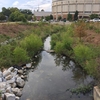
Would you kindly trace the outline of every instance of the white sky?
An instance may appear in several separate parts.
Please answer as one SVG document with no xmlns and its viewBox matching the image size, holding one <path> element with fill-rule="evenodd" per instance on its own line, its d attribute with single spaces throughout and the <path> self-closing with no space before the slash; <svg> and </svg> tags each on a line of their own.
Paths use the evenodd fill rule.
<svg viewBox="0 0 100 100">
<path fill-rule="evenodd" d="M 39 10 L 44 9 L 46 11 L 51 11 L 51 8 L 52 0 L 0 0 L 0 12 L 2 9 L 2 7 L 8 8 L 9 7 L 16 7 L 20 9 L 29 9 L 33 11 L 38 9 L 39 6 Z"/>
</svg>

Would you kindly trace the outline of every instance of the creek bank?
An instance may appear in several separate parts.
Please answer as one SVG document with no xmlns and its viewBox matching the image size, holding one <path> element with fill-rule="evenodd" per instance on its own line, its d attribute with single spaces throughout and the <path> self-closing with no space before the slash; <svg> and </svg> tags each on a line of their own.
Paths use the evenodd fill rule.
<svg viewBox="0 0 100 100">
<path fill-rule="evenodd" d="M 14 67 L 16 66 L 12 67 L 11 67 L 3 71 L 0 71 L 0 89 L 1 93 L 0 94 L 2 98 L 2 100 L 19 100 L 22 95 L 22 91 L 25 84 L 25 79 L 27 78 L 27 74 L 26 73 L 27 69 L 33 68 L 32 63 L 29 63 L 27 64 L 21 68 L 22 67 L 16 68 Z"/>
</svg>

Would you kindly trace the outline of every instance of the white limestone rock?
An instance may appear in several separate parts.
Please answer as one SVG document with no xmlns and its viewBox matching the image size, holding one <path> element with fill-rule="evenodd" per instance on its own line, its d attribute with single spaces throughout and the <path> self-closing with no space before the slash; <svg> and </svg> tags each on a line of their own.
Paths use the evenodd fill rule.
<svg viewBox="0 0 100 100">
<path fill-rule="evenodd" d="M 4 99 L 7 100 L 17 100 L 14 98 L 16 98 L 15 94 L 7 93 L 4 94 Z"/>
<path fill-rule="evenodd" d="M 21 78 L 24 79 L 25 79 L 25 76 L 21 75 Z"/>
<path fill-rule="evenodd" d="M 1 82 L 0 85 L 0 92 L 1 90 L 3 94 L 4 93 L 6 92 L 6 82 Z"/>
<path fill-rule="evenodd" d="M 22 94 L 21 90 L 18 88 L 12 88 L 12 92 L 17 96 L 20 97 Z"/>
<path fill-rule="evenodd" d="M 9 87 L 6 89 L 6 93 L 11 93 L 12 91 L 11 92 L 11 87 Z"/>
<path fill-rule="evenodd" d="M 11 71 L 9 70 L 5 70 L 3 73 L 4 78 L 5 77 L 11 74 Z"/>
<path fill-rule="evenodd" d="M 11 86 L 13 88 L 15 88 L 17 86 L 16 83 L 12 83 Z"/>
<path fill-rule="evenodd" d="M 26 68 L 31 68 L 32 67 L 32 63 L 28 63 L 27 65 L 26 63 Z"/>
<path fill-rule="evenodd" d="M 11 75 L 9 75 L 4 78 L 7 80 L 9 80 L 13 78 L 13 76 Z"/>
<path fill-rule="evenodd" d="M 22 79 L 20 78 L 22 77 L 18 77 L 16 81 L 17 85 L 20 87 L 24 87 L 25 83 L 26 82 Z"/>
<path fill-rule="evenodd" d="M 14 76 L 12 79 L 7 81 L 8 84 L 15 83 L 16 80 Z"/>
<path fill-rule="evenodd" d="M 23 70 L 18 70 L 18 74 L 23 74 Z"/>
<path fill-rule="evenodd" d="M 20 98 L 16 96 L 15 100 L 19 100 Z"/>
<path fill-rule="evenodd" d="M 8 69 L 10 72 L 14 70 L 14 67 L 11 67 Z"/>
</svg>

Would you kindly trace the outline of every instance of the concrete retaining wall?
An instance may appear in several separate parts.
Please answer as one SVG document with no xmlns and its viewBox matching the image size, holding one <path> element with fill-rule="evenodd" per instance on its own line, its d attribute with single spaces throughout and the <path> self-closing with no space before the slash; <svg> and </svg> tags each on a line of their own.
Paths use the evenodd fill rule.
<svg viewBox="0 0 100 100">
<path fill-rule="evenodd" d="M 100 90 L 97 85 L 96 87 L 95 85 L 94 89 L 93 93 L 94 92 L 93 96 L 94 94 L 94 100 L 100 100 Z"/>
</svg>

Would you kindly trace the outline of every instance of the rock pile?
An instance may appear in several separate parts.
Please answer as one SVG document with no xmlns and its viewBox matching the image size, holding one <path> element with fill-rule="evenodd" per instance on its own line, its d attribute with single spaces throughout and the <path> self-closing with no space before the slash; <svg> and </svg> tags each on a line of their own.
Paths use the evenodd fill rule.
<svg viewBox="0 0 100 100">
<path fill-rule="evenodd" d="M 30 64 L 26 64 L 26 66 L 24 66 L 20 69 L 18 70 L 17 68 L 11 67 L 8 69 L 2 72 L 0 70 L 0 92 L 2 99 L 3 100 L 19 100 L 19 98 L 20 98 L 22 94 L 22 90 L 25 84 L 25 78 L 27 77 L 25 73 L 26 73 L 26 69 L 28 69 L 32 67 L 32 63 L 28 63 Z"/>
</svg>

